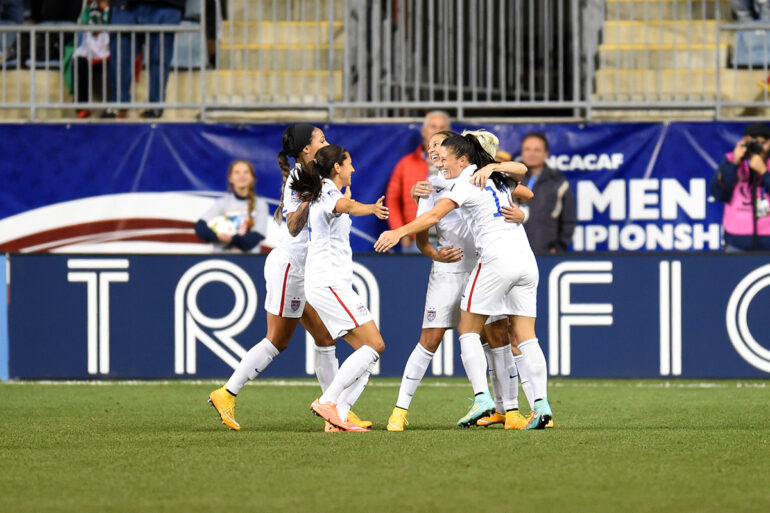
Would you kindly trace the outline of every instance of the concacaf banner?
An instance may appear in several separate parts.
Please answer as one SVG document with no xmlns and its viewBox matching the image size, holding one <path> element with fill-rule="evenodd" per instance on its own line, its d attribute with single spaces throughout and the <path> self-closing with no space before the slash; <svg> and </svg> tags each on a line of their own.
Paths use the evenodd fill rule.
<svg viewBox="0 0 770 513">
<path fill-rule="evenodd" d="M 226 187 L 226 168 L 233 159 L 244 158 L 254 162 L 258 173 L 257 194 L 273 208 L 278 203 L 282 181 L 276 159 L 285 125 L 124 124 L 90 125 L 0 125 L 0 252 L 106 252 L 137 253 L 207 252 L 211 248 L 196 238 L 192 226 Z M 499 135 L 502 148 L 516 155 L 524 134 L 534 131 L 545 133 L 550 143 L 549 164 L 567 175 L 576 198 L 579 224 L 571 248 L 576 251 L 718 251 L 721 241 L 721 205 L 708 197 L 708 183 L 720 161 L 742 135 L 745 123 L 704 123 L 507 124 L 482 126 Z M 401 157 L 420 145 L 419 125 L 403 124 L 351 125 L 321 125 L 328 140 L 350 150 L 356 170 L 352 187 L 355 200 L 372 203 L 384 194 L 392 170 Z M 371 251 L 373 241 L 388 224 L 371 216 L 353 219 L 353 251 Z M 274 242 L 275 225 L 267 224 L 265 247 Z"/>
</svg>

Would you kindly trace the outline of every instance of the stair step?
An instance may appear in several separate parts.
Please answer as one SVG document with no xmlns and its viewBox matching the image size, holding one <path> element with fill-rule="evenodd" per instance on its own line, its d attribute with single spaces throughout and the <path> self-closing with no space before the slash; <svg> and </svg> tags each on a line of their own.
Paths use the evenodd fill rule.
<svg viewBox="0 0 770 513">
<path fill-rule="evenodd" d="M 344 47 L 336 44 L 333 48 L 333 57 L 329 56 L 330 50 L 330 45 L 297 45 L 222 45 L 219 49 L 218 59 L 220 69 L 233 69 L 270 70 L 274 69 L 279 70 L 328 69 L 342 70 L 344 62 Z"/>
<path fill-rule="evenodd" d="M 604 44 L 656 44 L 660 45 L 669 44 L 687 44 L 697 40 L 699 44 L 716 44 L 717 35 L 716 20 L 686 21 L 651 20 L 647 23 L 640 21 L 615 21 L 611 20 L 604 23 Z"/>
<path fill-rule="evenodd" d="M 267 20 L 271 19 L 291 21 L 328 20 L 331 8 L 335 20 L 344 20 L 345 10 L 345 0 L 236 0 L 227 6 L 232 9 L 232 13 L 228 13 L 228 19 L 233 20 Z M 277 10 L 273 11 L 274 5 Z"/>
<path fill-rule="evenodd" d="M 716 98 L 717 90 L 716 69 L 665 69 L 663 70 L 598 70 L 596 74 L 595 91 L 597 97 L 607 101 L 669 101 L 675 99 L 682 101 L 687 99 L 708 101 Z M 770 101 L 770 93 L 766 98 L 764 89 L 758 85 L 767 78 L 763 71 L 723 69 L 721 73 L 721 85 L 720 94 L 723 100 L 734 101 Z"/>
<path fill-rule="evenodd" d="M 692 19 L 716 19 L 717 5 L 720 5 L 720 19 L 725 20 L 731 20 L 732 16 L 729 0 L 678 0 L 606 0 L 605 12 L 607 20 L 636 20 L 651 19 L 677 20 Z"/>
<path fill-rule="evenodd" d="M 600 67 L 606 69 L 654 69 L 677 68 L 706 68 L 717 67 L 717 53 L 719 57 L 719 67 L 727 67 L 728 46 L 724 44 L 720 45 L 718 52 L 716 44 L 703 45 L 699 44 L 685 45 L 647 45 L 636 44 L 614 45 L 601 44 L 599 49 L 600 61 Z"/>
<path fill-rule="evenodd" d="M 332 72 L 316 70 L 294 71 L 244 71 L 240 70 L 228 71 L 206 71 L 206 92 L 208 101 L 236 104 L 268 102 L 306 104 L 330 99 L 341 100 L 342 96 L 343 73 L 339 71 Z M 167 89 L 167 101 L 183 103 L 188 98 L 199 99 L 201 83 L 200 72 L 189 72 L 170 77 Z M 177 84 L 180 97 L 175 96 Z"/>
<path fill-rule="evenodd" d="M 244 45 L 287 44 L 304 44 L 327 45 L 332 41 L 334 45 L 344 45 L 344 22 L 331 23 L 332 34 L 330 38 L 330 23 L 326 21 L 320 22 L 307 22 L 285 21 L 272 22 L 264 21 L 260 22 L 252 21 L 223 22 L 221 44 L 225 45 L 240 44 Z"/>
</svg>

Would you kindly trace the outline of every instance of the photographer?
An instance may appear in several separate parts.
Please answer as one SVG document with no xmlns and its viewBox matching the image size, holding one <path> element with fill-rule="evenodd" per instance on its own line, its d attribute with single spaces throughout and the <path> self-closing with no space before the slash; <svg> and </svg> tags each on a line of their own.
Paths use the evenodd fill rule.
<svg viewBox="0 0 770 513">
<path fill-rule="evenodd" d="M 723 219 L 725 251 L 770 250 L 770 179 L 768 153 L 770 153 L 770 127 L 762 123 L 753 123 L 746 128 L 743 137 L 720 165 L 710 185 L 710 191 L 717 201 L 725 203 Z"/>
</svg>

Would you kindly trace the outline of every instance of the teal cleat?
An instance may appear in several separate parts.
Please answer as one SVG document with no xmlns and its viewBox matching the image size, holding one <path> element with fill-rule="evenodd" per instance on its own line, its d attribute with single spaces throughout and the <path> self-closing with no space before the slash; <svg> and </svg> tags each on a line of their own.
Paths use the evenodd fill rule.
<svg viewBox="0 0 770 513">
<path fill-rule="evenodd" d="M 476 424 L 476 421 L 481 418 L 490 415 L 497 410 L 493 399 L 488 391 L 483 393 L 476 396 L 472 405 L 468 413 L 463 417 L 457 421 L 457 425 L 461 427 L 468 427 Z"/>
<path fill-rule="evenodd" d="M 524 428 L 525 430 L 540 429 L 545 429 L 552 420 L 553 416 L 551 408 L 546 397 L 535 402 L 534 414 L 531 418 L 528 424 Z"/>
</svg>

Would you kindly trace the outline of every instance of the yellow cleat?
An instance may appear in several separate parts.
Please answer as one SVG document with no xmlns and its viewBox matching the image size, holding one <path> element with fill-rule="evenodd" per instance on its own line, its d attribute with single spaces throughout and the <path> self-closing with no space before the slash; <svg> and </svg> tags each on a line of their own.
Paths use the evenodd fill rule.
<svg viewBox="0 0 770 513">
<path fill-rule="evenodd" d="M 350 411 L 346 417 L 347 422 L 351 423 L 361 428 L 368 429 L 372 427 L 373 423 L 369 420 L 363 420 L 358 417 L 354 412 Z"/>
<path fill-rule="evenodd" d="M 505 417 L 505 430 L 523 430 L 528 423 L 528 418 L 522 416 L 518 410 L 514 410 L 506 412 Z"/>
<path fill-rule="evenodd" d="M 407 410 L 403 409 L 404 408 L 395 407 L 391 415 L 388 420 L 387 431 L 395 432 L 399 432 L 404 431 L 405 426 L 409 424 L 406 418 Z"/>
<path fill-rule="evenodd" d="M 555 427 L 554 426 L 554 422 L 552 417 L 548 422 L 545 427 L 546 429 Z"/>
<path fill-rule="evenodd" d="M 208 401 L 217 411 L 223 424 L 233 430 L 240 431 L 240 424 L 235 420 L 234 414 L 235 402 L 235 397 L 223 386 L 210 393 Z"/>
<path fill-rule="evenodd" d="M 505 423 L 506 418 L 505 415 L 499 413 L 495 411 L 495 412 L 488 416 L 482 417 L 476 421 L 476 426 L 487 427 L 496 424 Z"/>
</svg>

